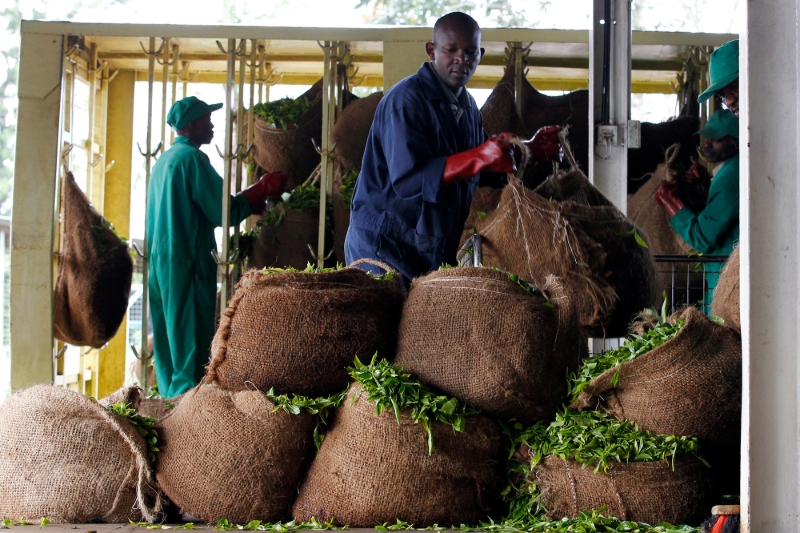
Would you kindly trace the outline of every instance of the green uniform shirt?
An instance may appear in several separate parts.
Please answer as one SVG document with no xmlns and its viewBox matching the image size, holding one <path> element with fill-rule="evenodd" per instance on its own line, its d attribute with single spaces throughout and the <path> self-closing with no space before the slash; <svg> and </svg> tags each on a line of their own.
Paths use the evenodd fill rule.
<svg viewBox="0 0 800 533">
<path fill-rule="evenodd" d="M 677 212 L 670 222 L 675 231 L 696 251 L 708 255 L 730 255 L 734 245 L 739 239 L 739 156 L 737 155 L 723 163 L 717 175 L 712 179 L 706 206 L 700 213 L 695 213 L 690 209 L 685 207 Z"/>
</svg>

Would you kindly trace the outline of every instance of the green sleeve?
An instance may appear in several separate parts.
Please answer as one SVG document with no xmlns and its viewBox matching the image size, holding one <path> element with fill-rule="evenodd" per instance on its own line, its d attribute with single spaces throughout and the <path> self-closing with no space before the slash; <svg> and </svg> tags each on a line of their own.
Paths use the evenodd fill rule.
<svg viewBox="0 0 800 533">
<path fill-rule="evenodd" d="M 196 159 L 197 170 L 193 174 L 194 182 L 191 189 L 192 200 L 197 204 L 208 219 L 217 227 L 222 226 L 222 196 L 223 180 L 213 167 L 205 154 L 201 153 Z M 248 201 L 242 196 L 238 194 L 231 197 L 230 222 L 231 226 L 238 224 L 252 213 Z"/>
<path fill-rule="evenodd" d="M 738 156 L 735 163 L 720 170 L 716 178 L 712 181 L 706 206 L 699 214 L 685 207 L 677 212 L 670 222 L 675 231 L 691 246 L 700 253 L 712 253 L 718 250 L 724 244 L 729 233 L 738 225 L 739 213 L 739 189 Z"/>
</svg>

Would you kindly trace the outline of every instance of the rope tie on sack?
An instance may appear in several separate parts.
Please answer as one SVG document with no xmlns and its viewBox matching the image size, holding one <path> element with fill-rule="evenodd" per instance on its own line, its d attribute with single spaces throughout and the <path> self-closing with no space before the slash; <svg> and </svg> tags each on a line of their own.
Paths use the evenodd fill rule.
<svg viewBox="0 0 800 533">
<path fill-rule="evenodd" d="M 615 474 L 613 468 L 611 468 L 609 474 L 610 481 L 617 499 L 620 506 L 619 509 L 623 520 L 628 520 L 627 509 L 624 503 L 620 492 L 616 484 L 615 479 Z"/>
<path fill-rule="evenodd" d="M 567 474 L 570 484 L 572 491 L 573 500 L 574 516 L 578 516 L 581 511 L 579 510 L 577 494 L 576 486 L 575 481 L 570 468 L 569 463 L 566 459 L 561 459 L 564 463 Z"/>
<path fill-rule="evenodd" d="M 680 143 L 675 143 L 666 149 L 664 154 L 665 162 L 658 165 L 656 171 L 645 174 L 636 180 L 648 180 L 654 177 L 672 184 L 676 181 L 676 173 L 672 166 L 678 156 L 680 148 Z M 630 220 L 635 223 L 642 209 L 648 203 L 645 200 Z M 648 195 L 647 200 L 656 194 L 657 188 Z"/>
</svg>

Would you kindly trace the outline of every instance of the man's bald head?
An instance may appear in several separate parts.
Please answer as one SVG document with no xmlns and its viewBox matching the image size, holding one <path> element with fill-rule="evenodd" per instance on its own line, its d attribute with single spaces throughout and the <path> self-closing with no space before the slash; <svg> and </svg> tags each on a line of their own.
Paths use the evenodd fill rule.
<svg viewBox="0 0 800 533">
<path fill-rule="evenodd" d="M 467 14 L 459 12 L 452 12 L 438 19 L 434 25 L 432 42 L 426 43 L 426 51 L 437 74 L 453 92 L 457 96 L 472 76 L 479 63 L 484 51 L 481 47 L 481 29 L 475 20 Z"/>
</svg>

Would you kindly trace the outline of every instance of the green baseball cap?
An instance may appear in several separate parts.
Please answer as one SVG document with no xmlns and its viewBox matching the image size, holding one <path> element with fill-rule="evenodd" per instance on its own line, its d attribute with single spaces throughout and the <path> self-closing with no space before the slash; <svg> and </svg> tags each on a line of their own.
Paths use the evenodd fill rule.
<svg viewBox="0 0 800 533">
<path fill-rule="evenodd" d="M 739 137 L 739 119 L 730 110 L 724 109 L 716 112 L 708 119 L 706 127 L 694 133 L 711 140 L 717 140 L 726 136 Z"/>
<path fill-rule="evenodd" d="M 711 84 L 698 98 L 699 103 L 705 102 L 717 91 L 722 89 L 734 81 L 739 78 L 739 39 L 724 43 L 711 54 L 710 60 L 709 71 Z"/>
<path fill-rule="evenodd" d="M 203 115 L 217 110 L 223 107 L 223 103 L 219 103 L 210 105 L 194 96 L 189 96 L 178 101 L 171 107 L 167 115 L 167 124 L 177 130 L 186 126 Z"/>
</svg>

